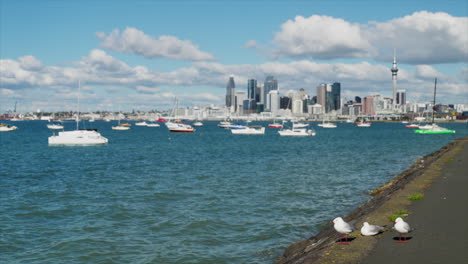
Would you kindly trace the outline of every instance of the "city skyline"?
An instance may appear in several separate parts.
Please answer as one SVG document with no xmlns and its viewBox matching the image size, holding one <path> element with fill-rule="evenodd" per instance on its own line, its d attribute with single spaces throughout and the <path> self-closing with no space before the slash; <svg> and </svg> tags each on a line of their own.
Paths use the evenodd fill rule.
<svg viewBox="0 0 468 264">
<path fill-rule="evenodd" d="M 81 105 L 82 111 L 146 109 L 171 109 L 175 95 L 185 106 L 226 105 L 226 83 L 231 75 L 235 77 L 236 91 L 246 92 L 248 97 L 248 79 L 254 79 L 261 83 L 269 76 L 274 76 L 280 92 L 303 89 L 310 95 L 315 95 L 316 87 L 322 83 L 341 82 L 341 97 L 351 99 L 376 94 L 392 97 L 392 78 L 391 71 L 394 49 L 396 49 L 398 68 L 398 90 L 403 89 L 407 100 L 431 101 L 434 77 L 439 79 L 438 103 L 468 104 L 467 66 L 468 56 L 468 3 L 464 1 L 452 1 L 441 3 L 434 1 L 395 2 L 395 7 L 388 6 L 384 1 L 371 3 L 338 1 L 309 3 L 305 1 L 294 1 L 290 3 L 254 1 L 250 2 L 174 1 L 136 1 L 134 5 L 124 1 L 86 1 L 79 3 L 52 1 L 18 1 L 0 0 L 0 114 L 11 108 L 18 102 L 18 111 L 49 111 L 70 110 L 77 100 L 78 80 L 82 82 Z"/>
</svg>

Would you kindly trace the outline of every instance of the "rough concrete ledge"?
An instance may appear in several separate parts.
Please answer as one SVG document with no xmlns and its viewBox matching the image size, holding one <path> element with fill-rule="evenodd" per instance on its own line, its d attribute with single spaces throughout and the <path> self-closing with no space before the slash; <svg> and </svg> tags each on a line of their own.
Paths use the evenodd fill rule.
<svg viewBox="0 0 468 264">
<path fill-rule="evenodd" d="M 422 192 L 429 187 L 431 182 L 440 172 L 441 163 L 446 162 L 462 148 L 464 144 L 468 142 L 468 136 L 454 141 L 434 152 L 416 160 L 411 167 L 381 186 L 370 192 L 373 197 L 344 217 L 345 220 L 357 227 L 365 221 L 371 219 L 373 223 L 380 225 L 392 224 L 388 219 L 390 213 L 396 210 L 404 209 L 411 204 L 406 197 L 417 192 Z M 285 251 L 282 257 L 276 261 L 276 264 L 297 264 L 320 263 L 357 263 L 360 258 L 368 254 L 378 241 L 379 237 L 370 237 L 367 239 L 356 239 L 352 242 L 353 248 L 351 251 L 348 246 L 337 245 L 338 235 L 331 225 L 309 239 L 297 242 L 289 246 Z M 361 235 L 356 230 L 350 235 L 357 238 Z"/>
</svg>

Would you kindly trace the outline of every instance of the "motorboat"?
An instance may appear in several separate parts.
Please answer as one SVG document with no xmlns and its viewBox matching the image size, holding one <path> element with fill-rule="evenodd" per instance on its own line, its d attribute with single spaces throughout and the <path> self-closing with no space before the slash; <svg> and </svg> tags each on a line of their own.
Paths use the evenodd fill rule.
<svg viewBox="0 0 468 264">
<path fill-rule="evenodd" d="M 64 128 L 64 126 L 63 125 L 59 123 L 53 123 L 55 122 L 48 124 L 47 123 L 47 128 L 53 130 L 59 130 Z"/>
<path fill-rule="evenodd" d="M 192 124 L 192 125 L 196 127 L 200 127 L 203 126 L 203 123 L 199 121 L 197 121 Z"/>
<path fill-rule="evenodd" d="M 245 126 L 247 127 L 236 129 L 231 129 L 231 133 L 233 134 L 250 135 L 261 135 L 265 134 L 265 127 L 259 126 Z"/>
<path fill-rule="evenodd" d="M 229 128 L 234 125 L 230 122 L 226 121 L 224 121 L 220 122 L 217 126 L 223 128 Z"/>
<path fill-rule="evenodd" d="M 54 135 L 48 138 L 48 144 L 51 145 L 99 145 L 108 143 L 108 139 L 102 136 L 97 130 L 93 129 L 82 129 L 80 130 L 68 131 L 64 131 L 58 132 L 58 135 Z"/>
<path fill-rule="evenodd" d="M 333 123 L 328 123 L 328 122 L 326 123 L 318 124 L 319 127 L 326 128 L 336 128 L 337 126 L 337 125 Z"/>
<path fill-rule="evenodd" d="M 418 129 L 414 131 L 417 134 L 453 134 L 457 132 L 454 130 L 450 130 L 446 128 L 441 127 L 434 123 L 433 122 L 430 129 Z"/>
<path fill-rule="evenodd" d="M 297 122 L 293 122 L 293 128 L 304 128 L 309 126 L 309 124 L 307 123 Z"/>
<path fill-rule="evenodd" d="M 10 125 L 6 124 L 0 124 L 0 132 L 5 132 L 17 130 L 17 127 L 15 126 Z"/>
<path fill-rule="evenodd" d="M 112 126 L 112 130 L 130 130 L 130 127 L 121 125 L 116 125 L 118 126 Z"/>
<path fill-rule="evenodd" d="M 95 129 L 79 129 L 79 106 L 77 112 L 78 112 L 76 120 L 76 130 L 72 131 L 60 131 L 57 135 L 53 135 L 48 138 L 48 145 L 79 145 L 83 146 L 88 145 L 99 145 L 108 143 L 108 139 L 104 137 Z M 78 83 L 79 89 L 80 92 L 80 83 Z M 78 93 L 78 103 L 79 101 L 79 91 Z"/>
<path fill-rule="evenodd" d="M 195 130 L 191 125 L 183 123 L 175 122 L 171 122 L 169 121 L 165 123 L 166 127 L 168 128 L 170 132 L 187 133 L 191 133 L 195 132 Z"/>
<path fill-rule="evenodd" d="M 277 132 L 281 135 L 279 136 L 315 136 L 316 134 L 316 132 L 315 131 L 311 129 L 299 128 L 294 128 L 290 129 L 283 129 Z"/>
<path fill-rule="evenodd" d="M 273 128 L 282 128 L 283 126 L 284 125 L 275 122 L 271 124 L 268 124 L 268 127 Z"/>
<path fill-rule="evenodd" d="M 434 121 L 434 111 L 432 111 L 432 124 L 428 126 L 426 125 L 423 130 L 420 126 L 420 129 L 415 130 L 414 133 L 419 134 L 452 134 L 456 132 L 455 130 L 451 130 L 438 126 Z M 436 103 L 436 92 L 437 78 L 435 78 L 434 89 L 434 97 L 433 104 L 435 107 Z"/>
<path fill-rule="evenodd" d="M 148 125 L 144 120 L 143 122 L 138 122 L 134 124 L 137 126 L 147 126 Z"/>
<path fill-rule="evenodd" d="M 419 128 L 419 126 L 420 125 L 416 124 L 410 123 L 412 124 L 405 125 L 405 127 L 410 128 Z"/>
<path fill-rule="evenodd" d="M 145 126 L 150 127 L 160 127 L 160 124 L 156 123 L 147 123 L 147 125 Z"/>
<path fill-rule="evenodd" d="M 359 127 L 370 127 L 371 125 L 371 123 L 369 122 L 356 122 L 356 126 Z"/>
</svg>

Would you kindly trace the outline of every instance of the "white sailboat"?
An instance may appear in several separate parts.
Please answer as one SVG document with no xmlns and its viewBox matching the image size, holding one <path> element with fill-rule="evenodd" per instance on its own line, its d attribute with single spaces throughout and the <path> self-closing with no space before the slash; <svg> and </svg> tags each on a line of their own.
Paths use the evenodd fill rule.
<svg viewBox="0 0 468 264">
<path fill-rule="evenodd" d="M 76 130 L 72 131 L 60 131 L 57 135 L 53 135 L 48 138 L 48 144 L 51 145 L 82 145 L 80 146 L 89 145 L 99 145 L 108 143 L 108 139 L 104 137 L 95 129 L 79 129 L 79 92 L 78 95 L 78 108 L 76 120 Z M 79 85 L 78 83 L 80 93 L 80 82 Z"/>
<path fill-rule="evenodd" d="M 130 130 L 130 125 L 128 124 L 121 124 L 120 121 L 121 121 L 120 114 L 121 114 L 119 110 L 119 115 L 118 122 L 117 126 L 112 126 L 112 130 L 116 130 L 123 131 Z"/>
<path fill-rule="evenodd" d="M 169 120 L 170 121 L 165 122 L 166 127 L 167 127 L 170 132 L 181 133 L 193 133 L 196 131 L 195 130 L 191 125 L 179 122 L 173 122 Z M 178 101 L 176 97 L 174 107 L 172 113 L 172 117 L 175 118 L 175 116 L 176 110 L 178 106 Z"/>
<path fill-rule="evenodd" d="M 57 122 L 53 122 L 49 124 L 47 124 L 47 128 L 51 129 L 52 130 L 59 130 L 64 128 L 64 126 L 57 121 Z"/>
<path fill-rule="evenodd" d="M 446 128 L 441 127 L 434 122 L 434 112 L 436 104 L 436 92 L 437 78 L 435 78 L 434 89 L 434 95 L 433 106 L 434 108 L 432 112 L 432 125 L 420 126 L 419 129 L 415 130 L 414 133 L 419 134 L 452 134 L 457 132 L 454 130 L 450 130 Z"/>
<path fill-rule="evenodd" d="M 321 124 L 318 124 L 319 127 L 326 128 L 335 128 L 338 126 L 335 124 L 327 121 L 326 123 L 325 118 L 326 117 L 324 117 Z"/>
</svg>

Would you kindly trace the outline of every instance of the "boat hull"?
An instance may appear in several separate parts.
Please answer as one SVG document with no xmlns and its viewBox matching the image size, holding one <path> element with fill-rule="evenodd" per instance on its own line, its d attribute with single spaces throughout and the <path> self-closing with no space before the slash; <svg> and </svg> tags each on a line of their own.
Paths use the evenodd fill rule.
<svg viewBox="0 0 468 264">
<path fill-rule="evenodd" d="M 55 135 L 48 138 L 48 145 L 80 145 L 84 146 L 89 145 L 100 145 L 108 143 L 108 139 L 102 136 L 97 131 L 91 130 L 78 130 L 74 131 L 69 131 L 59 132 L 58 135 Z"/>
<path fill-rule="evenodd" d="M 419 134 L 453 134 L 456 132 L 453 130 L 448 130 L 434 131 L 422 129 L 417 129 L 419 130 L 415 130 L 414 133 Z"/>
</svg>

